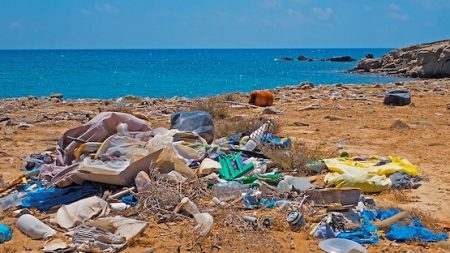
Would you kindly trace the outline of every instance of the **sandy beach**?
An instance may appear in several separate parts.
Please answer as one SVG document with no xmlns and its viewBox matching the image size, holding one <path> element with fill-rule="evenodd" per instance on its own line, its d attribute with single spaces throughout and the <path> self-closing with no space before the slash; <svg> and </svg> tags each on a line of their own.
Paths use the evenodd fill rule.
<svg viewBox="0 0 450 253">
<path fill-rule="evenodd" d="M 269 114 L 262 108 L 252 108 L 228 105 L 228 113 L 224 121 L 239 121 L 249 117 L 264 116 L 281 125 L 278 135 L 288 137 L 307 143 L 321 143 L 326 150 L 346 151 L 352 156 L 399 155 L 420 168 L 420 175 L 424 178 L 422 186 L 417 189 L 403 190 L 400 197 L 390 190 L 379 194 L 370 194 L 379 206 L 402 208 L 406 210 L 418 209 L 432 217 L 441 228 L 450 228 L 450 168 L 447 163 L 450 150 L 450 79 L 417 80 L 387 84 L 317 86 L 313 88 L 293 86 L 274 89 L 275 99 L 273 109 L 277 114 Z M 22 159 L 32 153 L 54 150 L 59 137 L 67 130 L 87 122 L 100 112 L 110 111 L 127 112 L 148 121 L 152 128 L 169 126 L 170 113 L 182 110 L 190 110 L 194 100 L 183 98 L 161 99 L 130 97 L 114 100 L 63 100 L 46 98 L 26 97 L 0 100 L 0 171 L 5 182 L 11 181 L 23 173 L 20 169 L 24 164 Z M 285 225 L 282 213 L 272 209 L 260 210 L 258 214 L 274 217 L 273 229 L 261 231 L 237 231 L 223 224 L 230 211 L 223 209 L 213 213 L 216 222 L 208 236 L 200 240 L 195 239 L 192 233 L 193 222 L 185 219 L 181 222 L 157 224 L 152 220 L 142 235 L 135 238 L 123 252 L 154 252 L 143 250 L 151 248 L 158 252 L 319 252 L 318 239 L 308 235 L 307 231 L 294 233 Z M 15 227 L 11 212 L 3 213 L 5 218 L 2 222 L 14 228 L 12 240 L 0 245 L 0 252 L 39 252 L 43 242 L 32 240 L 22 234 Z M 385 239 L 368 247 L 371 252 L 446 252 L 434 244 L 426 244 L 418 242 L 396 243 Z M 409 106 L 391 107 L 383 105 L 384 91 L 401 88 L 411 90 L 412 102 Z M 233 95 L 223 95 L 237 103 L 247 104 L 249 95 L 237 93 Z M 251 214 L 255 211 L 232 210 L 236 214 Z M 323 184 L 322 175 L 318 175 L 317 182 Z M 199 206 L 206 206 L 207 200 L 203 199 Z M 38 217 L 45 219 L 43 214 L 35 213 Z M 216 127 L 222 121 L 216 120 Z"/>
</svg>

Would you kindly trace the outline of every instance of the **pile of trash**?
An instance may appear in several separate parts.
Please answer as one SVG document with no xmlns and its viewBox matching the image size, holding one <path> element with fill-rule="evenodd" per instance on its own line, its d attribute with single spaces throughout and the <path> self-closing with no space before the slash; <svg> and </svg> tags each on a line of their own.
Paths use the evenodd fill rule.
<svg viewBox="0 0 450 253">
<path fill-rule="evenodd" d="M 49 240 L 61 231 L 69 240 L 54 239 L 45 245 L 43 252 L 115 252 L 124 248 L 130 240 L 144 231 L 150 218 L 159 223 L 189 219 L 195 223 L 193 230 L 198 237 L 207 236 L 213 228 L 215 209 L 244 210 L 275 209 L 285 214 L 285 222 L 294 233 L 307 230 L 313 236 L 322 239 L 318 247 L 328 252 L 368 251 L 360 244 L 376 244 L 381 235 L 390 240 L 399 242 L 412 241 L 434 242 L 448 239 L 447 234 L 434 233 L 423 226 L 420 220 L 401 210 L 383 210 L 378 208 L 372 198 L 362 194 L 379 192 L 389 189 L 413 189 L 420 186 L 419 169 L 406 160 L 396 156 L 384 157 L 349 157 L 344 152 L 341 157 L 309 162 L 328 170 L 322 185 L 307 178 L 283 173 L 261 150 L 266 146 L 281 150 L 290 150 L 292 139 L 273 135 L 274 124 L 268 120 L 252 133 L 242 133 L 214 140 L 214 121 L 208 113 L 203 111 L 189 112 L 178 112 L 171 115 L 171 129 L 160 128 L 152 129 L 147 122 L 129 114 L 116 112 L 102 112 L 85 124 L 65 132 L 59 140 L 56 152 L 33 154 L 27 157 L 23 176 L 11 182 L 1 189 L 0 208 L 4 211 L 13 211 L 18 229 L 32 239 Z M 246 215 L 241 218 L 247 229 L 270 228 L 273 218 Z M 14 236 L 9 226 L 0 223 L 0 243 L 6 242 Z M 50 218 L 44 222 L 33 216 L 33 212 L 48 214 Z M 204 208 L 206 200 L 213 208 Z"/>
</svg>

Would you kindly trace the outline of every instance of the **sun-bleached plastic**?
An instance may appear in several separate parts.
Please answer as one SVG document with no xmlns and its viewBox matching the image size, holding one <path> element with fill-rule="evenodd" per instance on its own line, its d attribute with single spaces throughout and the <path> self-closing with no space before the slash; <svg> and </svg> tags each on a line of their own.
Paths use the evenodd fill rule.
<svg viewBox="0 0 450 253">
<path fill-rule="evenodd" d="M 24 214 L 17 219 L 16 224 L 20 231 L 28 236 L 32 239 L 47 239 L 56 235 L 56 231 L 35 217 L 29 214 Z"/>
<path fill-rule="evenodd" d="M 200 213 L 196 204 L 186 197 L 184 197 L 180 202 L 180 204 L 175 208 L 174 212 L 177 213 L 182 210 L 184 210 L 192 215 L 198 224 L 194 227 L 194 230 L 201 236 L 205 236 L 211 229 L 213 225 L 214 221 L 212 216 L 208 213 Z"/>
<path fill-rule="evenodd" d="M 353 241 L 347 239 L 337 238 L 331 238 L 322 241 L 319 243 L 319 247 L 324 251 L 330 253 L 340 253 L 357 252 L 366 253 L 368 252 L 366 248 L 365 248 L 360 244 Z"/>
</svg>

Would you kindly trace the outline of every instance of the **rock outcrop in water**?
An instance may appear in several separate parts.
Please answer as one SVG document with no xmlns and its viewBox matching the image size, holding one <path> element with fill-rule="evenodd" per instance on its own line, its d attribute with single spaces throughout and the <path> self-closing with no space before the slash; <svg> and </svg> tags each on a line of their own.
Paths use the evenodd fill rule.
<svg viewBox="0 0 450 253">
<path fill-rule="evenodd" d="M 360 61 L 358 64 L 351 72 L 370 73 L 377 73 L 391 75 L 397 75 L 409 77 L 434 78 L 450 77 L 450 40 L 446 40 L 436 42 L 416 45 L 394 50 L 379 58 L 366 58 Z"/>
<path fill-rule="evenodd" d="M 298 61 L 322 61 L 339 62 L 347 62 L 356 61 L 355 59 L 350 56 L 337 56 L 329 58 L 319 59 L 317 59 L 306 57 L 302 55 L 301 55 L 297 57 Z"/>
<path fill-rule="evenodd" d="M 355 59 L 349 56 L 335 56 L 337 57 L 333 57 L 326 59 L 321 60 L 323 61 L 340 62 L 349 62 L 356 61 Z"/>
</svg>

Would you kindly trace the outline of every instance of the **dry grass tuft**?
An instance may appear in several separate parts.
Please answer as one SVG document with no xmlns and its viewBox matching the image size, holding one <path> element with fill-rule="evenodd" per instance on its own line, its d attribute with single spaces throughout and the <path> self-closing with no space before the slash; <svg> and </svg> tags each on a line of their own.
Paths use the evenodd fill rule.
<svg viewBox="0 0 450 253">
<path fill-rule="evenodd" d="M 236 116 L 236 117 L 225 119 L 227 120 L 219 120 L 215 122 L 215 137 L 218 138 L 227 137 L 236 134 L 241 133 L 245 133 L 249 134 L 256 130 L 262 125 L 268 121 L 268 119 L 264 117 L 248 117 Z M 271 121 L 275 124 L 271 132 L 276 133 L 278 132 L 280 127 L 278 123 Z"/>
<path fill-rule="evenodd" d="M 276 147 L 270 146 L 266 146 L 262 147 L 263 153 L 269 158 L 276 164 L 277 164 L 282 171 L 296 171 L 301 173 L 303 172 L 306 174 L 311 172 L 305 166 L 308 162 L 312 161 L 316 161 L 329 157 L 330 153 L 323 149 L 324 144 L 320 143 L 316 144 L 311 144 L 301 143 L 297 141 L 293 141 L 290 149 L 281 149 Z"/>
<path fill-rule="evenodd" d="M 395 200 L 400 203 L 405 203 L 412 202 L 412 201 L 411 197 L 407 195 L 405 191 L 396 189 L 392 189 L 391 191 Z"/>
<path fill-rule="evenodd" d="M 219 96 L 225 100 L 223 101 L 238 101 L 240 98 L 240 94 L 238 93 L 225 93 L 227 94 L 223 94 Z"/>
<path fill-rule="evenodd" d="M 190 109 L 193 111 L 199 110 L 200 111 L 205 111 L 209 113 L 214 119 L 224 119 L 228 117 L 229 113 L 229 104 L 225 103 L 223 98 L 217 97 L 209 97 L 207 98 L 198 98 L 193 101 Z"/>
<path fill-rule="evenodd" d="M 412 217 L 414 218 L 418 218 L 424 226 L 431 230 L 439 232 L 443 232 L 444 228 L 439 224 L 440 220 L 429 211 L 425 211 L 415 208 L 411 208 L 413 209 L 408 210 Z"/>
<path fill-rule="evenodd" d="M 0 246 L 0 252 L 9 253 L 13 253 L 17 252 L 16 248 L 15 250 L 14 247 L 11 245 L 3 245 L 2 249 Z"/>
<path fill-rule="evenodd" d="M 376 207 L 383 209 L 383 210 L 392 209 L 400 209 L 409 212 L 412 218 L 418 218 L 425 227 L 435 232 L 444 232 L 445 230 L 444 226 L 441 224 L 441 220 L 440 220 L 429 211 L 425 211 L 417 208 L 399 208 L 398 204 L 396 204 L 392 202 L 384 202 L 376 205 L 378 206 Z"/>
</svg>

